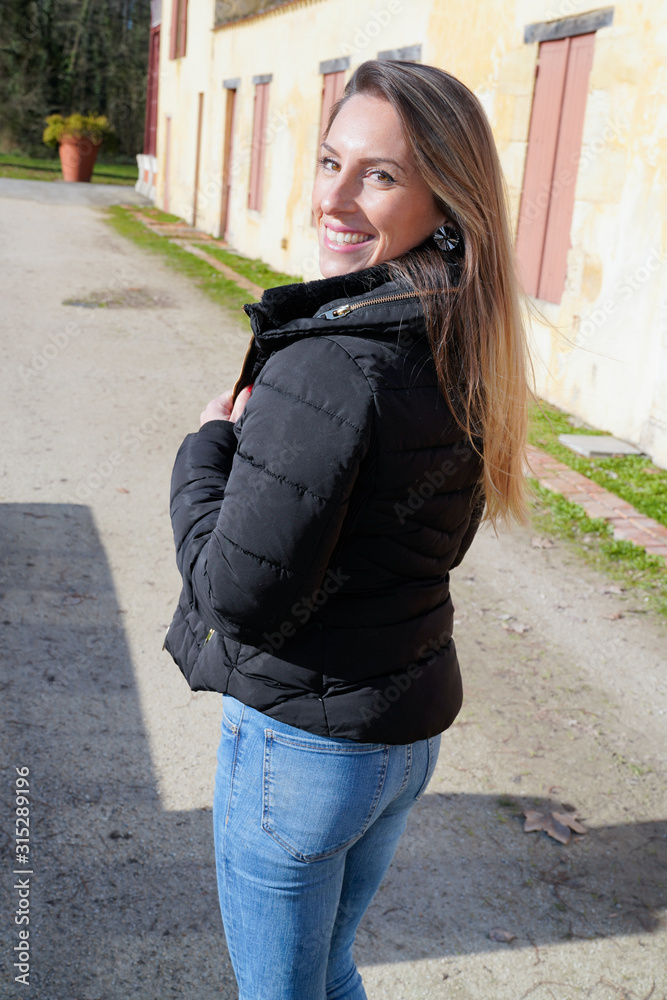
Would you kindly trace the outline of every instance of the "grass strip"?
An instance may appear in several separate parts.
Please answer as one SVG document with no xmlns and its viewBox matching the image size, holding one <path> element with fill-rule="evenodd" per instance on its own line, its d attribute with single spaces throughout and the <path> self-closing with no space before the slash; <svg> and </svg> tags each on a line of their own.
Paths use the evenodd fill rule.
<svg viewBox="0 0 667 1000">
<path fill-rule="evenodd" d="M 132 211 L 121 206 L 111 206 L 106 211 L 106 219 L 116 232 L 129 239 L 142 248 L 161 256 L 169 266 L 191 280 L 216 303 L 234 314 L 235 318 L 249 330 L 249 321 L 241 307 L 250 300 L 249 293 L 214 269 L 208 264 L 187 251 L 175 245 L 165 238 L 152 232 L 136 219 Z"/>
<path fill-rule="evenodd" d="M 184 221 L 181 218 L 175 215 L 167 213 L 153 206 L 138 206 L 138 210 L 145 216 L 159 223 L 179 223 Z"/>
<path fill-rule="evenodd" d="M 541 486 L 536 479 L 530 479 L 534 495 L 531 517 L 534 529 L 541 534 L 555 536 L 566 542 L 587 562 L 603 573 L 617 580 L 627 589 L 636 593 L 638 597 L 643 597 L 642 611 L 652 609 L 667 618 L 667 564 L 663 558 L 648 553 L 642 548 L 629 541 L 614 539 L 611 527 L 602 518 L 589 518 L 583 507 L 566 500 L 563 496 Z"/>
<path fill-rule="evenodd" d="M 529 436 L 529 442 L 626 501 L 642 513 L 667 527 L 667 471 L 653 464 L 644 456 L 627 456 L 615 458 L 588 458 L 578 455 L 559 442 L 558 435 L 562 433 L 576 433 L 578 429 L 573 424 L 567 413 L 549 403 L 542 401 L 531 408 Z M 587 428 L 579 432 L 589 434 L 602 434 L 607 433 Z"/>
<path fill-rule="evenodd" d="M 274 271 L 260 259 L 252 259 L 222 248 L 205 243 L 194 243 L 199 247 L 247 279 L 265 289 L 301 282 L 303 278 Z"/>
<path fill-rule="evenodd" d="M 53 181 L 62 180 L 60 160 L 57 156 L 53 159 L 28 157 L 16 154 L 0 154 L 0 176 L 19 179 Z M 91 180 L 96 183 L 108 183 L 132 186 L 136 183 L 138 176 L 138 170 L 137 165 L 114 162 L 105 162 L 104 158 L 98 157 Z"/>
</svg>

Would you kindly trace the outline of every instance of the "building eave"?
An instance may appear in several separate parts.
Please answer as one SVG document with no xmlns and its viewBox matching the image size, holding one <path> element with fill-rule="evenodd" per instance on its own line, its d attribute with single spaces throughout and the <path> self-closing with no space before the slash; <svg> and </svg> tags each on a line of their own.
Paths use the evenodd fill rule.
<svg viewBox="0 0 667 1000">
<path fill-rule="evenodd" d="M 218 25 L 214 25 L 212 31 L 217 32 L 224 31 L 248 24 L 274 15 L 278 15 L 295 8 L 309 6 L 315 3 L 323 2 L 323 0 L 287 0 L 287 2 L 277 3 L 273 6 L 259 12 L 242 16 L 223 23 Z"/>
</svg>

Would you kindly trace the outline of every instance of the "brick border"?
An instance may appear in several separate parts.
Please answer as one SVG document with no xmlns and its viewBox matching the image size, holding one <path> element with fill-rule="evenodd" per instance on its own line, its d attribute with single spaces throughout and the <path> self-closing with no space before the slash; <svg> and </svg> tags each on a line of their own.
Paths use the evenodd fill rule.
<svg viewBox="0 0 667 1000">
<path fill-rule="evenodd" d="M 203 260 L 230 280 L 234 281 L 240 288 L 248 292 L 257 300 L 261 299 L 265 289 L 251 281 L 203 250 L 193 244 L 202 243 L 228 250 L 228 244 L 196 229 L 184 222 L 167 223 L 158 221 L 145 215 L 134 206 L 125 204 L 120 207 L 131 209 L 135 219 L 143 224 L 145 228 L 157 235 L 167 238 L 171 242 Z"/>
<path fill-rule="evenodd" d="M 651 554 L 663 557 L 667 564 L 667 528 L 653 519 L 637 511 L 632 505 L 538 448 L 529 445 L 527 450 L 528 472 L 537 479 L 541 486 L 562 495 L 569 501 L 581 505 L 590 518 L 603 518 L 612 528 L 614 538 L 631 541 Z"/>
</svg>

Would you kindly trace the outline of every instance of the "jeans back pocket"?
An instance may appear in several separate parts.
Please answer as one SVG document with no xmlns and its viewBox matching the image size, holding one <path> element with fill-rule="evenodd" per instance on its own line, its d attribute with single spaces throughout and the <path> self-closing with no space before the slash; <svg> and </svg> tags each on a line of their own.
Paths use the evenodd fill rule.
<svg viewBox="0 0 667 1000">
<path fill-rule="evenodd" d="M 266 729 L 264 751 L 264 776 L 262 829 L 294 857 L 305 862 L 313 862 L 329 857 L 346 848 L 363 835 L 371 822 L 381 796 L 388 765 L 389 747 L 382 744 L 344 744 L 322 738 L 301 738 Z"/>
</svg>

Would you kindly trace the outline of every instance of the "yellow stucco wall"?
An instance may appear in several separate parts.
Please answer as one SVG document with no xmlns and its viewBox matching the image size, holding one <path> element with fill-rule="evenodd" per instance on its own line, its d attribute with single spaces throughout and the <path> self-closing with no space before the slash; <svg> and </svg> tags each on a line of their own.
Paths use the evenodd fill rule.
<svg viewBox="0 0 667 1000">
<path fill-rule="evenodd" d="M 196 225 L 216 236 L 220 232 L 225 95 L 222 80 L 239 77 L 230 198 L 230 243 L 242 253 L 265 260 L 276 269 L 318 278 L 316 237 L 311 223 L 310 200 L 320 124 L 321 61 L 349 55 L 351 68 L 382 50 L 421 43 L 423 62 L 438 65 L 462 79 L 477 94 L 490 117 L 506 177 L 514 220 L 518 215 L 538 47 L 523 41 L 526 24 L 576 15 L 592 9 L 581 0 L 302 0 L 274 13 L 213 32 L 213 0 L 189 0 L 187 57 L 169 61 L 169 23 L 163 24 L 159 100 L 157 205 L 164 207 L 165 117 L 172 116 L 168 209 L 192 222 L 197 124 L 197 93 L 205 93 Z M 667 17 L 665 0 L 622 0 L 614 5 L 613 24 L 597 31 L 587 102 L 581 162 L 577 176 L 566 289 L 561 304 L 535 303 L 551 326 L 532 321 L 537 388 L 542 395 L 585 420 L 644 447 L 659 463 L 667 466 L 667 330 L 666 275 Z M 270 93 L 262 211 L 247 210 L 255 75 L 273 74 Z"/>
</svg>

